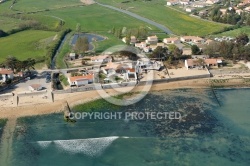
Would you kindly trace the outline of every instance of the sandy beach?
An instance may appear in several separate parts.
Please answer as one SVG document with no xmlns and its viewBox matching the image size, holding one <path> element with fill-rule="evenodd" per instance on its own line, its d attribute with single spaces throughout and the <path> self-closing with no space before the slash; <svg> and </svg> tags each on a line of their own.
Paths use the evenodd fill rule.
<svg viewBox="0 0 250 166">
<path fill-rule="evenodd" d="M 0 108 L 0 119 L 5 118 L 15 118 L 28 116 L 32 116 L 48 114 L 59 112 L 62 112 L 64 108 L 67 100 L 71 108 L 72 106 L 80 104 L 100 98 L 100 95 L 95 91 L 89 91 L 85 92 L 81 92 L 61 94 L 55 94 L 55 102 L 46 102 L 42 104 L 40 100 L 34 99 L 29 105 L 25 105 L 14 107 L 4 107 Z M 156 91 L 169 89 L 188 88 L 193 88 L 197 89 L 204 88 L 209 88 L 211 85 L 209 79 L 196 79 L 194 80 L 178 81 L 174 82 L 155 84 L 151 86 L 151 91 Z M 244 79 L 236 78 L 232 79 L 228 79 L 225 82 L 213 83 L 214 86 L 231 87 L 250 87 L 250 82 L 244 82 Z M 111 95 L 117 95 L 120 93 L 112 89 L 108 89 L 107 92 Z M 136 86 L 133 90 L 134 92 L 138 91 L 142 91 L 143 86 Z M 32 100 L 31 98 L 27 100 Z"/>
</svg>

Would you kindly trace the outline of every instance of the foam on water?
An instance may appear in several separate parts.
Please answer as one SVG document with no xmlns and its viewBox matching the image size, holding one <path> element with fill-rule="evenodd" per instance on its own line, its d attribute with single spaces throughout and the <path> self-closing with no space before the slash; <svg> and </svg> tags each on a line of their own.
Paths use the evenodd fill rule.
<svg viewBox="0 0 250 166">
<path fill-rule="evenodd" d="M 38 143 L 42 148 L 46 148 L 47 147 L 53 142 L 57 147 L 65 152 L 72 153 L 70 154 L 82 153 L 88 156 L 93 157 L 101 155 L 105 149 L 109 147 L 112 143 L 112 142 L 120 137 L 116 136 L 112 136 L 110 137 L 93 138 L 83 139 L 64 140 L 45 141 L 38 141 Z"/>
<path fill-rule="evenodd" d="M 38 143 L 40 147 L 44 148 L 48 148 L 48 146 L 53 142 L 51 141 L 37 141 L 37 143 Z"/>
</svg>

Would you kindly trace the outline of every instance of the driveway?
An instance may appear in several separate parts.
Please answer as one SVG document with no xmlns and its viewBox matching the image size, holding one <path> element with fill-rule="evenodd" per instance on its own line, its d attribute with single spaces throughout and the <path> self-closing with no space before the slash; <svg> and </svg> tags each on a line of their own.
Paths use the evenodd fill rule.
<svg viewBox="0 0 250 166">
<path fill-rule="evenodd" d="M 47 83 L 46 82 L 46 72 L 40 72 L 42 73 L 37 73 L 37 76 L 35 78 L 25 81 L 22 82 L 16 85 L 13 92 L 19 92 L 30 91 L 28 87 L 29 85 L 36 84 L 41 84 L 47 91 L 51 91 L 51 82 Z"/>
</svg>

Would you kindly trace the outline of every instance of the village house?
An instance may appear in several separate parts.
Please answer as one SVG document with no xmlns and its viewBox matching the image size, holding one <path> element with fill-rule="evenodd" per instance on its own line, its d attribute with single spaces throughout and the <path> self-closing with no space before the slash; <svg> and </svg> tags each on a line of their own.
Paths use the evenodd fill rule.
<svg viewBox="0 0 250 166">
<path fill-rule="evenodd" d="M 135 36 L 131 36 L 130 39 L 130 44 L 134 44 L 138 41 L 137 40 Z M 123 40 L 122 41 L 125 43 L 126 43 L 126 37 L 125 37 L 121 39 Z"/>
<path fill-rule="evenodd" d="M 247 5 L 250 4 L 250 0 L 243 0 L 242 2 L 237 5 L 237 7 L 242 7 Z"/>
<path fill-rule="evenodd" d="M 192 69 L 197 67 L 200 68 L 202 67 L 202 65 L 200 61 L 196 59 L 186 59 L 185 62 L 185 67 L 188 69 Z"/>
<path fill-rule="evenodd" d="M 192 7 L 198 8 L 202 8 L 206 7 L 206 3 L 198 2 L 194 2 L 193 4 L 192 2 Z"/>
<path fill-rule="evenodd" d="M 14 77 L 14 74 L 12 70 L 4 69 L 5 68 L 0 68 L 0 82 L 6 82 L 6 80 L 11 79 L 11 81 Z"/>
<path fill-rule="evenodd" d="M 105 63 L 112 62 L 112 57 L 109 55 L 101 55 L 97 56 L 91 57 L 91 62 L 100 63 Z"/>
<path fill-rule="evenodd" d="M 155 35 L 153 36 L 151 36 L 147 37 L 146 43 L 152 45 L 156 45 L 158 41 L 158 37 Z"/>
<path fill-rule="evenodd" d="M 206 41 L 204 39 L 196 36 L 183 36 L 179 39 L 183 42 L 188 42 L 199 43 L 203 43 Z"/>
<path fill-rule="evenodd" d="M 204 55 L 202 59 L 201 57 L 199 58 L 196 57 L 196 59 L 186 59 L 185 62 L 185 67 L 188 69 L 196 68 L 200 68 L 205 66 L 209 67 L 214 66 L 218 66 L 218 67 L 222 65 L 222 59 L 208 58 L 209 59 L 204 58 L 209 56 Z"/>
<path fill-rule="evenodd" d="M 221 66 L 222 64 L 222 59 L 219 59 L 211 58 L 209 59 L 205 59 L 204 61 L 206 65 L 206 66 L 210 67 L 211 66 Z"/>
<path fill-rule="evenodd" d="M 179 4 L 179 0 L 170 0 L 167 2 L 167 6 L 173 6 Z"/>
<path fill-rule="evenodd" d="M 192 8 L 189 7 L 184 10 L 187 12 L 191 12 L 196 11 L 194 10 L 196 9 Z"/>
<path fill-rule="evenodd" d="M 43 86 L 40 84 L 31 84 L 33 85 L 29 85 L 28 89 L 31 91 L 39 91 L 43 89 Z"/>
<path fill-rule="evenodd" d="M 70 53 L 69 56 L 70 60 L 75 60 L 76 58 L 76 53 Z"/>
<path fill-rule="evenodd" d="M 128 68 L 127 70 L 126 68 L 125 80 L 130 81 L 137 81 L 137 74 L 135 69 L 133 68 Z"/>
<path fill-rule="evenodd" d="M 179 44 L 180 43 L 180 39 L 176 37 L 172 37 L 174 38 L 164 38 L 163 41 L 165 44 Z"/>
<path fill-rule="evenodd" d="M 82 86 L 93 83 L 94 81 L 94 74 L 87 74 L 89 75 L 77 76 L 70 77 L 69 76 L 68 81 L 71 87 L 72 86 L 78 86 L 76 87 Z"/>
<path fill-rule="evenodd" d="M 191 0 L 181 0 L 178 2 L 182 5 L 189 5 L 190 1 Z"/>
<path fill-rule="evenodd" d="M 221 2 L 221 0 L 206 0 L 206 3 L 211 5 L 214 4 Z"/>
<path fill-rule="evenodd" d="M 147 46 L 145 42 L 140 42 L 142 43 L 135 43 L 135 47 L 142 49 Z"/>
</svg>

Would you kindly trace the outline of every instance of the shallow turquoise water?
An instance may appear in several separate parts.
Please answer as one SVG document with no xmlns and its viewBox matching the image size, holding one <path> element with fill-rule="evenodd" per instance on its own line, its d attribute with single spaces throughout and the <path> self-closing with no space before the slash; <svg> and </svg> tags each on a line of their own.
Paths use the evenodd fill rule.
<svg viewBox="0 0 250 166">
<path fill-rule="evenodd" d="M 19 119 L 17 125 L 14 137 L 12 163 L 19 166 L 36 165 L 41 166 L 54 165 L 67 166 L 65 165 L 80 166 L 154 166 L 177 165 L 240 165 L 250 165 L 250 89 L 230 89 L 232 90 L 221 89 L 216 91 L 221 107 L 218 104 L 210 90 L 203 91 L 183 89 L 169 91 L 153 92 L 141 101 L 131 106 L 119 108 L 119 111 L 180 111 L 183 117 L 184 121 L 172 120 L 137 120 L 80 120 L 73 124 L 68 124 L 62 120 L 63 114 L 58 114 L 28 118 Z M 102 111 L 109 110 L 109 108 L 100 108 L 94 111 Z"/>
</svg>

